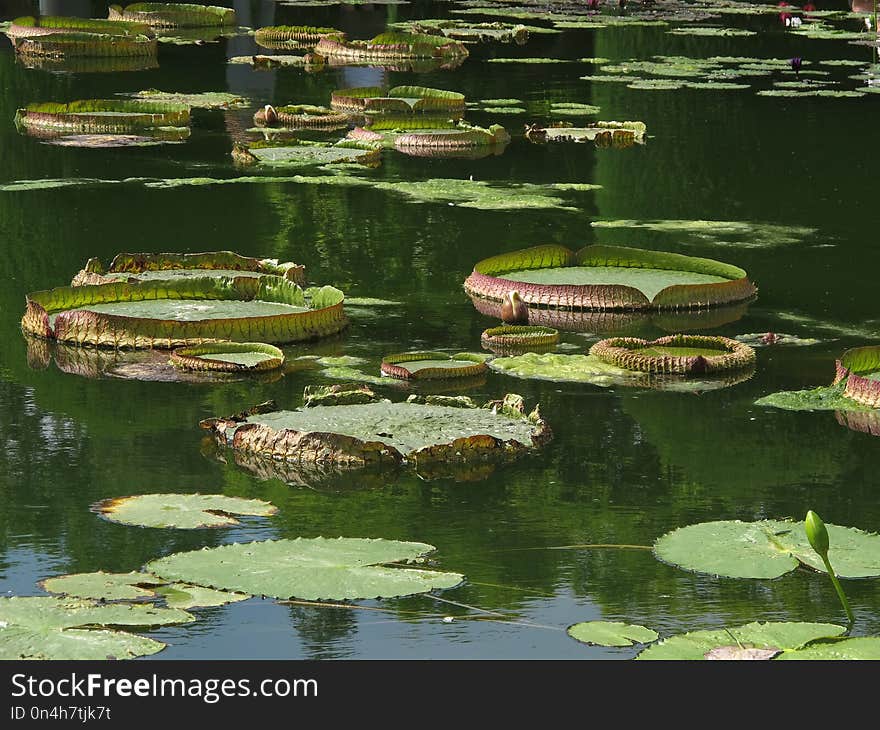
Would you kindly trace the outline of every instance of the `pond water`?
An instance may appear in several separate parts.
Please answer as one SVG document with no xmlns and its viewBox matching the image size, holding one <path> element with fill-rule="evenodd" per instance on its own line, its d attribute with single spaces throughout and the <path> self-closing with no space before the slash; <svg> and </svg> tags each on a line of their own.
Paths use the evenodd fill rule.
<svg viewBox="0 0 880 730">
<path fill-rule="evenodd" d="M 336 536 L 414 540 L 434 545 L 436 567 L 468 576 L 463 586 L 431 596 L 357 603 L 357 608 L 320 608 L 256 599 L 199 611 L 196 623 L 148 632 L 169 645 L 154 658 L 523 658 L 628 659 L 638 650 L 585 647 L 565 635 L 567 625 L 595 619 L 641 623 L 665 635 L 760 620 L 842 621 L 830 581 L 802 570 L 773 581 L 719 579 L 666 566 L 641 547 L 679 526 L 710 520 L 802 517 L 811 508 L 832 523 L 876 531 L 880 525 L 880 438 L 842 426 L 833 412 L 790 412 L 753 405 L 764 394 L 831 383 L 835 358 L 847 347 L 875 343 L 880 335 L 877 290 L 876 118 L 880 97 L 770 96 L 756 94 L 792 77 L 789 58 L 850 90 L 874 59 L 871 47 L 793 34 L 775 14 L 725 16 L 706 23 L 758 31 L 754 36 L 669 34 L 670 26 L 613 26 L 533 35 L 525 46 L 492 43 L 470 46 L 471 56 L 455 69 L 417 72 L 360 67 L 254 69 L 226 59 L 264 51 L 246 34 L 197 45 L 161 44 L 156 69 L 72 73 L 22 66 L 6 39 L 0 40 L 0 185 L 44 179 L 64 182 L 42 190 L 26 184 L 0 190 L 0 591 L 16 595 L 40 595 L 37 580 L 72 572 L 137 570 L 148 561 L 179 551 L 255 539 Z M 538 402 L 556 437 L 539 455 L 464 479 L 424 480 L 405 470 L 293 485 L 220 459 L 197 422 L 273 399 L 285 410 L 300 406 L 305 385 L 338 383 L 307 359 L 278 379 L 200 384 L 88 378 L 32 356 L 19 329 L 26 292 L 67 284 L 90 256 L 109 261 L 117 252 L 225 250 L 305 264 L 309 282 L 338 286 L 349 295 L 401 302 L 348 308 L 353 324 L 338 337 L 284 348 L 289 361 L 303 355 L 363 357 L 357 369 L 377 377 L 382 355 L 409 350 L 479 351 L 482 330 L 499 322 L 478 312 L 461 287 L 477 260 L 547 242 L 578 249 L 592 243 L 618 244 L 720 259 L 744 268 L 760 289 L 757 300 L 704 331 L 729 336 L 773 330 L 821 340 L 818 345 L 760 347 L 755 376 L 728 388 L 698 393 L 528 380 L 491 372 L 462 391 L 438 383 L 373 385 L 394 401 L 414 392 L 465 394 L 484 401 L 519 392 L 529 409 Z M 476 160 L 418 158 L 385 149 L 380 167 L 353 172 L 364 185 L 277 182 L 279 168 L 238 170 L 228 154 L 262 104 L 328 104 L 332 89 L 383 84 L 432 86 L 464 92 L 469 101 L 515 99 L 516 107 L 468 110 L 467 119 L 482 126 L 501 122 L 514 137 L 503 153 Z M 15 132 L 14 111 L 28 103 L 111 97 L 150 88 L 181 92 L 227 91 L 250 98 L 250 108 L 194 112 L 192 135 L 183 145 L 86 150 L 48 145 Z M 223 530 L 140 529 L 101 520 L 88 508 L 98 500 L 142 492 L 212 492 L 271 501 L 280 512 Z M 578 60 L 602 58 L 618 66 L 655 57 L 782 59 L 770 76 L 738 78 L 748 89 L 653 89 L 579 78 L 602 71 Z M 372 38 L 390 22 L 450 16 L 454 4 L 292 6 L 265 1 L 236 3 L 242 25 L 305 24 L 339 27 L 355 38 Z M 456 205 L 456 197 L 421 203 L 395 193 L 386 183 L 471 178 L 475 181 L 529 183 L 549 195 L 565 195 L 563 207 L 489 209 Z M 647 142 L 623 149 L 527 142 L 522 125 L 557 121 L 550 103 L 597 105 L 593 119 L 646 122 Z M 880 633 L 880 581 L 844 581 L 862 635 Z M 243 174 L 277 181 L 150 187 L 147 182 L 170 178 L 231 178 Z M 654 338 L 669 333 L 657 315 L 643 323 L 633 316 L 625 333 Z M 597 338 L 589 332 L 563 334 L 563 352 L 584 353 Z M 36 3 L 0 1 L 3 20 L 38 11 Z M 70 2 L 80 16 L 106 17 L 106 2 Z M 491 59 L 529 56 L 571 63 L 489 63 Z M 847 10 L 845 2 L 820 0 L 818 8 Z M 558 190 L 555 183 L 602 186 Z M 861 20 L 838 25 L 857 33 Z"/>
</svg>

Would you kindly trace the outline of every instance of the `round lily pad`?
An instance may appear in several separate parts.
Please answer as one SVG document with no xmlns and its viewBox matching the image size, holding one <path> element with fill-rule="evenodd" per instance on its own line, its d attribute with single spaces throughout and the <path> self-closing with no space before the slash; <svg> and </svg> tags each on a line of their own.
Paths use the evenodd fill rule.
<svg viewBox="0 0 880 730">
<path fill-rule="evenodd" d="M 619 622 L 597 621 L 577 623 L 567 628 L 567 632 L 571 637 L 583 643 L 609 647 L 627 647 L 637 643 L 649 643 L 655 641 L 659 635 L 654 631 L 643 626 Z"/>
<path fill-rule="evenodd" d="M 244 413 L 225 418 L 205 419 L 200 425 L 213 433 L 219 445 L 275 460 L 281 459 L 304 464 L 317 464 L 323 467 L 350 468 L 408 463 L 418 468 L 430 464 L 458 465 L 512 460 L 549 441 L 552 435 L 537 408 L 527 416 L 521 396 L 510 394 L 481 408 L 468 398 L 453 398 L 412 396 L 404 403 L 395 403 L 380 399 L 365 386 L 331 386 L 306 389 L 306 407 L 297 410 L 275 411 L 273 403 L 257 406 Z"/>
<path fill-rule="evenodd" d="M 577 382 L 588 383 L 602 387 L 609 387 L 640 379 L 641 374 L 606 363 L 594 356 L 572 354 L 540 353 L 529 352 L 519 355 L 494 358 L 487 363 L 491 370 L 518 377 L 561 382 Z"/>
<path fill-rule="evenodd" d="M 331 108 L 339 111 L 363 113 L 382 113 L 411 114 L 415 112 L 426 112 L 430 114 L 458 115 L 465 110 L 465 95 L 458 92 L 430 87 L 416 86 L 398 86 L 386 90 L 381 87 L 358 87 L 334 90 L 331 95 Z"/>
<path fill-rule="evenodd" d="M 267 105 L 254 114 L 254 123 L 261 127 L 282 127 L 288 129 L 307 129 L 328 130 L 341 129 L 349 126 L 349 116 L 344 113 L 335 111 L 327 107 L 310 105 L 294 105 L 276 106 Z"/>
<path fill-rule="evenodd" d="M 675 334 L 649 341 L 637 338 L 624 337 L 604 339 L 594 344 L 590 349 L 590 354 L 607 363 L 629 370 L 655 374 L 702 374 L 741 369 L 754 366 L 755 360 L 754 350 L 746 344 L 725 337 Z"/>
<path fill-rule="evenodd" d="M 146 569 L 165 578 L 219 589 L 285 599 L 324 600 L 348 600 L 409 595 L 458 585 L 465 577 L 456 573 L 389 567 L 384 564 L 416 560 L 434 549 L 430 544 L 379 539 L 343 538 L 318 538 L 228 544 L 218 547 L 174 554 L 149 563 Z"/>
<path fill-rule="evenodd" d="M 42 103 L 30 104 L 16 111 L 15 124 L 20 131 L 43 136 L 62 136 L 66 134 L 124 134 L 142 130 L 170 127 L 186 127 L 190 122 L 190 106 L 177 102 L 110 99 L 90 99 L 63 103 Z"/>
<path fill-rule="evenodd" d="M 170 362 L 175 367 L 188 370 L 208 370 L 225 372 L 264 371 L 280 368 L 284 362 L 283 352 L 277 347 L 264 343 L 255 343 L 217 342 L 176 349 L 171 353 Z"/>
<path fill-rule="evenodd" d="M 482 374 L 487 371 L 484 355 L 469 353 L 462 353 L 451 355 L 440 352 L 410 352 L 385 356 L 381 364 L 381 372 L 387 376 L 404 379 L 443 379 L 469 377 Z"/>
<path fill-rule="evenodd" d="M 308 48 L 315 46 L 323 37 L 336 37 L 340 39 L 345 39 L 345 33 L 337 29 L 328 27 L 302 26 L 266 26 L 257 29 L 254 34 L 254 39 L 257 44 L 265 48 L 274 49 Z"/>
<path fill-rule="evenodd" d="M 164 643 L 125 632 L 94 628 L 101 627 L 134 626 L 138 627 L 171 625 L 191 622 L 195 617 L 182 610 L 142 605 L 120 604 L 103 604 L 75 599 L 48 597 L 0 597 L 0 660 L 27 659 L 86 660 L 122 659 L 154 654 L 166 647 Z"/>
<path fill-rule="evenodd" d="M 233 515 L 271 516 L 277 513 L 277 508 L 266 501 L 218 495 L 186 494 L 145 494 L 103 500 L 93 505 L 93 510 L 109 521 L 143 527 L 190 529 L 209 527 L 224 527 L 239 524 Z"/>
<path fill-rule="evenodd" d="M 131 35 L 74 31 L 19 38 L 14 41 L 14 46 L 17 56 L 26 60 L 29 66 L 36 61 L 35 65 L 42 66 L 41 60 L 49 61 L 49 66 L 65 67 L 64 60 L 84 58 L 97 61 L 111 60 L 111 63 L 93 63 L 75 67 L 96 70 L 106 70 L 126 68 L 156 67 L 157 38 L 144 35 Z M 131 64 L 123 63 L 118 65 L 114 62 L 123 59 L 141 59 Z M 148 63 L 143 63 L 143 59 L 150 59 Z"/>
<path fill-rule="evenodd" d="M 25 333 L 65 342 L 106 347 L 169 348 L 219 340 L 289 342 L 310 339 L 336 333 L 346 326 L 342 292 L 331 287 L 303 289 L 287 279 L 270 275 L 257 277 L 208 277 L 122 282 L 57 288 L 28 294 L 21 326 Z"/>
<path fill-rule="evenodd" d="M 535 306 L 585 310 L 685 309 L 724 304 L 751 298 L 756 290 L 743 269 L 713 260 L 623 247 L 593 245 L 576 252 L 559 245 L 546 245 L 490 257 L 478 263 L 464 285 L 467 292 L 473 296 L 500 302 L 510 291 L 517 291 L 526 304 Z"/>
<path fill-rule="evenodd" d="M 106 601 L 126 600 L 124 601 L 147 600 L 155 597 L 154 587 L 166 582 L 161 579 L 142 572 L 117 573 L 101 572 L 74 574 L 49 578 L 41 581 L 40 586 L 49 593 L 60 594 L 76 598 Z"/>
<path fill-rule="evenodd" d="M 470 54 L 463 43 L 442 36 L 387 32 L 366 41 L 348 41 L 333 37 L 323 37 L 315 47 L 315 53 L 321 56 L 356 61 L 388 61 L 414 59 L 446 59 L 465 58 Z"/>
<path fill-rule="evenodd" d="M 559 331 L 551 327 L 533 326 L 505 325 L 486 329 L 481 336 L 481 342 L 484 348 L 497 352 L 538 351 L 553 348 L 559 340 Z"/>
<path fill-rule="evenodd" d="M 764 520 L 753 522 L 731 520 L 702 523 L 676 529 L 659 538 L 654 545 L 654 553 L 658 559 L 684 569 L 723 577 L 768 579 L 780 577 L 802 564 L 825 573 L 824 561 L 813 551 L 805 534 L 803 522 Z M 827 524 L 830 540 L 829 558 L 837 575 L 844 578 L 880 577 L 880 536 L 853 528 Z"/>
<path fill-rule="evenodd" d="M 91 33 L 115 35 L 140 35 L 149 38 L 155 37 L 155 33 L 150 26 L 144 23 L 128 22 L 116 22 L 105 19 L 97 19 L 61 16 L 26 16 L 15 18 L 5 32 L 8 37 L 12 39 L 48 35 L 58 33 Z"/>
<path fill-rule="evenodd" d="M 376 166 L 381 159 L 381 148 L 355 140 L 344 140 L 334 143 L 288 139 L 280 142 L 271 141 L 253 142 L 248 144 L 234 143 L 231 154 L 234 161 L 241 165 L 266 165 L 276 167 L 305 167 L 330 164 L 360 164 L 368 166 Z"/>
<path fill-rule="evenodd" d="M 845 627 L 832 624 L 792 622 L 755 622 L 733 628 L 696 631 L 668 638 L 643 650 L 636 658 L 640 660 L 699 660 L 708 658 L 707 654 L 716 649 L 733 645 L 744 648 L 765 649 L 783 652 L 780 658 L 790 651 L 798 650 L 815 640 L 838 636 L 846 632 Z"/>
</svg>

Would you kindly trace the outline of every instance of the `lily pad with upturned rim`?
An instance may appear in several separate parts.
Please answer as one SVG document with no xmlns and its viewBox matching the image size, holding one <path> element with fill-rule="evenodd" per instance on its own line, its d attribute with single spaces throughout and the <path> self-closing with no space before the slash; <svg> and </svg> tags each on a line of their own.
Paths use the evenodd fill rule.
<svg viewBox="0 0 880 730">
<path fill-rule="evenodd" d="M 723 577 L 765 579 L 779 578 L 802 564 L 820 572 L 826 572 L 824 563 L 811 547 L 805 533 L 803 522 L 764 520 L 753 522 L 732 520 L 701 523 L 676 529 L 657 539 L 653 549 L 657 559 L 687 570 Z M 830 539 L 829 558 L 838 576 L 844 578 L 880 577 L 880 536 L 860 530 L 826 523 Z"/>
<path fill-rule="evenodd" d="M 592 245 L 575 252 L 565 247 L 551 244 L 500 254 L 478 262 L 464 284 L 465 291 L 473 296 L 500 302 L 514 289 L 528 306 L 534 306 L 597 311 L 620 310 L 702 308 L 745 300 L 755 295 L 756 289 L 742 269 L 716 260 L 625 247 Z"/>
<path fill-rule="evenodd" d="M 386 567 L 387 563 L 418 560 L 436 548 L 428 544 L 379 539 L 320 537 L 233 544 L 176 554 L 148 563 L 147 570 L 165 578 L 218 589 L 286 599 L 319 600 L 351 600 L 403 596 L 456 586 L 465 579 L 461 574 L 418 569 Z"/>
<path fill-rule="evenodd" d="M 389 355 L 382 358 L 381 371 L 384 375 L 396 378 L 422 380 L 472 377 L 487 372 L 486 357 L 475 353 L 461 353 L 450 355 L 446 353 L 420 351 Z"/>
<path fill-rule="evenodd" d="M 745 344 L 725 337 L 715 336 L 675 334 L 649 341 L 638 338 L 623 337 L 604 339 L 594 344 L 590 349 L 590 354 L 608 363 L 625 369 L 648 373 L 665 374 L 702 374 L 754 367 L 755 361 L 754 349 Z"/>
<path fill-rule="evenodd" d="M 643 626 L 620 622 L 598 621 L 590 621 L 575 624 L 568 627 L 567 632 L 571 637 L 582 643 L 608 647 L 628 647 L 638 643 L 643 644 L 656 641 L 659 636 L 656 632 Z"/>
<path fill-rule="evenodd" d="M 214 494 L 165 494 L 145 494 L 105 499 L 93 505 L 92 510 L 111 522 L 142 527 L 186 529 L 227 527 L 239 524 L 233 515 L 270 516 L 277 513 L 277 508 L 268 502 Z"/>
<path fill-rule="evenodd" d="M 281 368 L 284 362 L 284 354 L 279 348 L 265 343 L 251 342 L 240 343 L 236 342 L 220 342 L 203 344 L 184 348 L 180 348 L 172 352 L 169 363 L 176 367 L 189 370 L 209 370 L 226 372 L 263 371 Z"/>
<path fill-rule="evenodd" d="M 109 20 L 143 22 L 154 28 L 169 28 L 211 26 L 226 26 L 235 25 L 237 21 L 235 10 L 225 7 L 187 3 L 134 3 L 123 7 L 119 5 L 110 5 L 108 16 Z"/>
<path fill-rule="evenodd" d="M 554 347 L 559 342 L 559 331 L 550 327 L 532 326 L 504 325 L 486 329 L 481 336 L 481 342 L 484 348 L 496 351 L 510 352 L 532 350 L 541 350 Z"/>
</svg>

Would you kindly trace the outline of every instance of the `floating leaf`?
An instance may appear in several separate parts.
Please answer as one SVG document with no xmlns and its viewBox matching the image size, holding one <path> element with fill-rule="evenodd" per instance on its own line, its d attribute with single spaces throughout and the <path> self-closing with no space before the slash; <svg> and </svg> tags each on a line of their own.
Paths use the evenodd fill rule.
<svg viewBox="0 0 880 730">
<path fill-rule="evenodd" d="M 285 599 L 322 600 L 349 600 L 409 595 L 458 585 L 464 579 L 461 574 L 417 569 L 385 567 L 379 564 L 417 560 L 435 548 L 428 544 L 378 539 L 346 538 L 319 538 L 239 543 L 171 555 L 147 564 L 149 570 L 165 578 L 219 589 Z"/>
<path fill-rule="evenodd" d="M 141 605 L 121 604 L 100 604 L 82 600 L 51 597 L 0 597 L 0 659 L 104 660 L 110 658 L 121 659 L 154 654 L 166 647 L 163 643 L 127 632 L 97 629 L 93 627 L 134 626 L 138 627 L 157 626 L 187 623 L 195 619 L 192 615 L 182 610 Z"/>
<path fill-rule="evenodd" d="M 382 357 L 381 372 L 390 377 L 421 380 L 470 377 L 484 373 L 487 369 L 484 355 L 473 353 L 460 353 L 453 355 L 440 352 L 409 352 Z"/>
<path fill-rule="evenodd" d="M 74 598 L 108 601 L 130 601 L 155 598 L 154 587 L 166 583 L 160 578 L 141 572 L 119 573 L 99 572 L 74 574 L 46 579 L 40 583 L 41 587 L 48 592 L 70 596 Z"/>
<path fill-rule="evenodd" d="M 697 631 L 671 637 L 645 649 L 636 658 L 642 660 L 700 660 L 705 658 L 708 653 L 720 647 L 727 647 L 733 644 L 746 648 L 769 649 L 776 651 L 783 650 L 783 657 L 786 652 L 799 649 L 814 640 L 837 636 L 846 633 L 845 627 L 832 624 L 791 622 L 756 622 L 728 629 L 718 629 Z"/>
<path fill-rule="evenodd" d="M 191 107 L 207 109 L 229 109 L 247 107 L 251 101 L 245 97 L 225 92 L 206 92 L 192 93 L 166 92 L 154 89 L 150 89 L 133 93 L 128 95 L 135 98 L 160 103 L 177 103 L 187 105 Z"/>
<path fill-rule="evenodd" d="M 171 583 L 157 587 L 156 593 L 164 598 L 166 605 L 170 608 L 185 610 L 201 607 L 215 607 L 243 601 L 253 597 L 248 594 L 216 590 L 186 583 Z"/>
<path fill-rule="evenodd" d="M 716 336 L 674 334 L 651 341 L 629 337 L 618 337 L 601 340 L 590 347 L 590 354 L 607 363 L 629 370 L 655 374 L 705 374 L 754 367 L 755 353 L 751 347 L 732 339 Z"/>
<path fill-rule="evenodd" d="M 523 378 L 555 381 L 560 382 L 577 382 L 588 383 L 602 387 L 611 387 L 638 378 L 640 374 L 610 365 L 593 356 L 546 353 L 525 353 L 521 355 L 496 358 L 488 362 L 489 368 L 498 372 Z"/>
<path fill-rule="evenodd" d="M 654 631 L 643 626 L 619 622 L 597 621 L 590 621 L 574 624 L 567 629 L 567 633 L 573 638 L 583 643 L 609 647 L 627 647 L 637 643 L 649 643 L 655 641 L 659 635 Z"/>
<path fill-rule="evenodd" d="M 784 652 L 777 658 L 781 660 L 880 660 L 880 637 L 849 637 L 847 638 L 822 640 L 811 643 L 801 648 Z"/>
<path fill-rule="evenodd" d="M 260 372 L 280 368 L 284 362 L 284 354 L 279 348 L 263 343 L 214 342 L 177 349 L 172 353 L 169 361 L 171 365 L 186 370 L 232 372 Z"/>
<path fill-rule="evenodd" d="M 763 397 L 755 401 L 756 405 L 773 407 L 785 410 L 800 411 L 832 410 L 839 411 L 873 411 L 870 407 L 862 405 L 844 395 L 845 384 L 841 383 L 837 385 L 820 387 L 814 389 L 794 391 L 780 391 Z"/>
<path fill-rule="evenodd" d="M 110 5 L 108 17 L 113 21 L 132 21 L 145 23 L 154 28 L 167 28 L 235 25 L 237 21 L 235 10 L 229 8 L 188 3 L 134 3 L 123 8 L 118 5 Z"/>
<path fill-rule="evenodd" d="M 233 515 L 271 516 L 277 513 L 277 508 L 265 501 L 219 495 L 185 494 L 145 494 L 103 500 L 93 505 L 93 510 L 111 522 L 144 527 L 187 529 L 210 527 L 224 527 L 239 524 Z"/>
<path fill-rule="evenodd" d="M 821 559 L 810 546 L 805 533 L 803 522 L 765 520 L 750 522 L 732 520 L 701 523 L 677 529 L 659 538 L 654 545 L 654 553 L 659 559 L 687 570 L 731 578 L 778 578 L 802 564 L 824 573 L 825 567 Z M 838 576 L 845 578 L 856 578 L 880 576 L 880 536 L 856 529 L 827 524 L 831 545 L 829 556 Z"/>
</svg>

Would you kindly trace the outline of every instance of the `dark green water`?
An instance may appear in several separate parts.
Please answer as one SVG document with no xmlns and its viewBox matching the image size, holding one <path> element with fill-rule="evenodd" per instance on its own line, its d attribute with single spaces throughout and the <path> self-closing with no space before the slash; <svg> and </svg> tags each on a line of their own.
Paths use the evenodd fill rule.
<svg viewBox="0 0 880 730">
<path fill-rule="evenodd" d="M 705 520 L 779 518 L 816 510 L 826 521 L 875 531 L 880 525 L 880 439 L 839 426 L 833 413 L 791 413 L 754 407 L 753 400 L 772 391 L 829 383 L 840 351 L 880 338 L 877 292 L 876 94 L 857 99 L 762 98 L 751 91 L 647 91 L 581 80 L 589 66 L 488 64 L 493 55 L 630 58 L 669 55 L 871 60 L 871 48 L 786 36 L 774 16 L 719 21 L 762 29 L 757 37 L 715 39 L 668 35 L 663 27 L 630 27 L 534 36 L 527 46 L 478 45 L 459 69 L 421 74 L 389 71 L 384 80 L 460 90 L 471 100 L 508 97 L 598 104 L 601 119 L 643 120 L 650 136 L 646 145 L 620 150 L 581 145 L 534 145 L 522 138 L 522 124 L 547 117 L 468 114 L 477 123 L 503 122 L 515 137 L 503 155 L 472 161 L 410 158 L 388 150 L 374 179 L 468 178 L 503 181 L 598 183 L 603 189 L 571 197 L 576 211 L 482 211 L 441 204 L 416 204 L 382 190 L 289 184 L 227 185 L 156 190 L 134 183 L 0 193 L 0 590 L 17 595 L 40 594 L 35 581 L 65 572 L 136 570 L 148 560 L 180 550 L 253 539 L 323 535 L 417 540 L 435 545 L 437 566 L 466 574 L 468 582 L 440 597 L 504 614 L 503 621 L 467 620 L 476 614 L 425 596 L 361 604 L 381 611 L 283 606 L 261 599 L 199 612 L 197 623 L 150 633 L 170 645 L 157 658 L 631 658 L 637 651 L 587 648 L 564 635 L 568 624 L 600 618 L 646 624 L 665 635 L 756 620 L 842 620 L 830 582 L 801 570 L 775 581 L 734 581 L 687 573 L 659 562 L 647 550 L 549 549 L 556 546 L 603 543 L 646 545 L 675 527 Z M 287 354 L 353 355 L 369 359 L 364 369 L 376 375 L 382 354 L 410 349 L 479 350 L 479 334 L 494 321 L 477 313 L 461 287 L 474 262 L 497 253 L 551 241 L 577 248 L 594 241 L 720 258 L 746 269 L 761 291 L 740 319 L 711 330 L 726 335 L 772 330 L 822 338 L 820 346 L 761 348 L 755 377 L 732 388 L 696 395 L 522 381 L 491 373 L 466 394 L 483 401 L 513 391 L 539 403 L 556 436 L 544 452 L 474 481 L 423 480 L 407 473 L 368 479 L 355 473 L 330 486 L 292 486 L 216 460 L 197 426 L 199 419 L 231 413 L 273 397 L 282 408 L 298 406 L 305 384 L 331 381 L 305 370 L 271 381 L 202 385 L 91 378 L 30 365 L 19 327 L 26 292 L 65 284 L 91 255 L 107 260 L 120 251 L 197 251 L 222 249 L 305 264 L 310 281 L 337 285 L 350 295 L 400 300 L 403 306 L 381 316 L 355 318 L 343 336 L 286 349 Z M 230 134 L 249 126 L 254 108 L 267 102 L 326 104 L 332 89 L 383 81 L 377 69 L 256 71 L 224 61 L 257 50 L 248 36 L 201 46 L 161 46 L 158 70 L 68 75 L 22 68 L 5 40 L 0 49 L 0 183 L 33 178 L 232 177 Z M 180 91 L 234 91 L 255 101 L 251 110 L 199 112 L 186 144 L 138 149 L 88 150 L 50 146 L 18 135 L 11 121 L 16 108 L 30 102 L 98 98 L 152 87 Z M 88 507 L 101 498 L 155 491 L 214 492 L 271 500 L 281 511 L 271 519 L 247 519 L 231 530 L 180 532 L 127 527 L 100 520 Z M 274 23 L 335 25 L 362 39 L 380 32 L 388 20 L 448 13 L 449 4 L 303 9 L 243 2 L 241 23 L 255 27 Z M 815 228 L 799 242 L 779 246 L 779 233 L 741 238 L 749 246 L 647 230 L 590 228 L 596 219 L 705 219 Z M 845 581 L 861 635 L 880 632 L 878 581 Z M 36 10 L 21 2 L 0 4 L 5 19 Z M 563 339 L 583 352 L 595 338 L 568 333 Z M 84 15 L 104 16 L 107 5 L 85 3 Z M 650 322 L 636 331 L 655 336 L 665 332 Z M 400 388 L 383 387 L 382 394 L 402 399 Z M 833 72 L 839 79 L 859 69 L 844 67 Z"/>
</svg>

